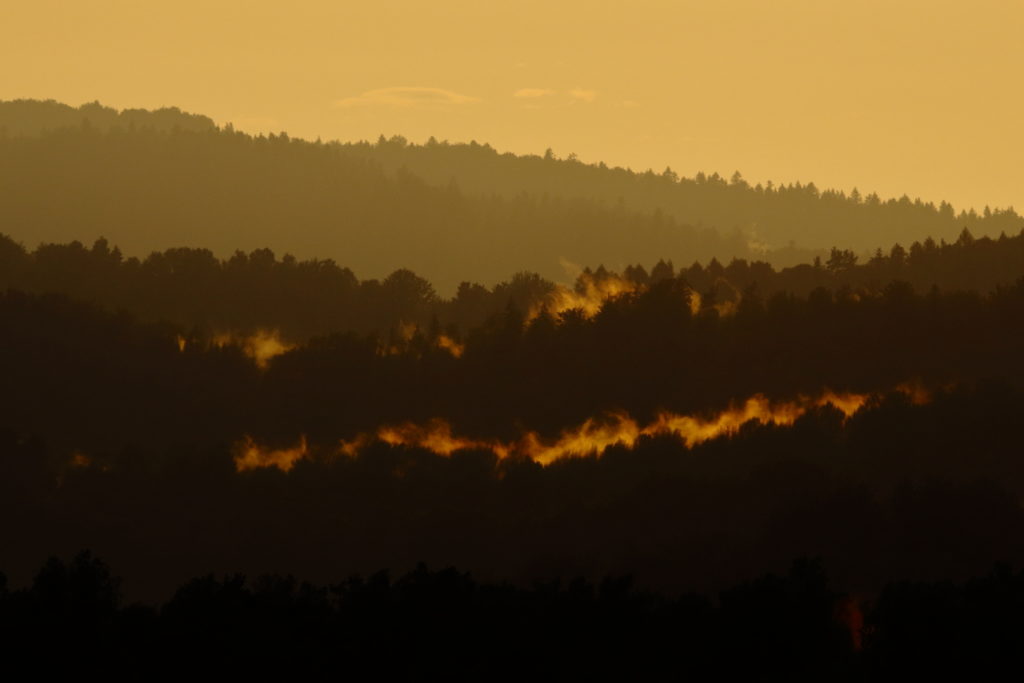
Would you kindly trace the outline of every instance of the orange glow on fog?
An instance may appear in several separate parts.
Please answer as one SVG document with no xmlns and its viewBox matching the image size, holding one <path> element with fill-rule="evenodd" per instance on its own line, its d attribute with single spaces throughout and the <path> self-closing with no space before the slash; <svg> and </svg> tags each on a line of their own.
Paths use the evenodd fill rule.
<svg viewBox="0 0 1024 683">
<path fill-rule="evenodd" d="M 215 346 L 221 347 L 235 345 L 241 347 L 246 356 L 250 358 L 260 369 L 266 369 L 273 358 L 294 349 L 296 345 L 282 340 L 277 330 L 258 330 L 254 333 L 245 337 L 240 337 L 230 333 L 222 333 L 215 335 L 212 341 Z M 184 340 L 179 340 L 179 348 L 184 351 Z"/>
<path fill-rule="evenodd" d="M 648 424 L 642 426 L 625 412 L 610 413 L 600 418 L 589 418 L 579 425 L 565 430 L 556 439 L 545 439 L 533 431 L 526 432 L 517 440 L 504 442 L 496 439 L 481 439 L 455 434 L 449 422 L 436 418 L 420 424 L 410 422 L 397 425 L 388 425 L 340 442 L 337 453 L 355 457 L 365 448 L 375 443 L 421 448 L 446 457 L 456 451 L 469 449 L 490 451 L 500 458 L 516 455 L 529 458 L 545 466 L 562 458 L 599 455 L 614 445 L 633 449 L 641 437 L 675 436 L 689 448 L 712 439 L 737 433 L 742 425 L 751 421 L 788 427 L 810 410 L 831 404 L 849 418 L 861 409 L 873 395 L 825 390 L 819 397 L 800 397 L 794 400 L 773 402 L 761 394 L 709 416 L 691 415 L 663 412 Z M 234 463 L 239 471 L 261 467 L 277 467 L 287 472 L 296 461 L 308 454 L 305 439 L 296 448 L 274 451 L 260 448 L 247 437 L 240 447 Z M 930 397 L 923 388 L 904 383 L 895 390 L 905 394 L 916 404 L 926 403 Z"/>
<path fill-rule="evenodd" d="M 361 443 L 365 445 L 375 440 L 393 445 L 417 446 L 443 456 L 448 456 L 455 451 L 469 449 L 491 450 L 501 457 L 506 457 L 509 453 L 508 447 L 496 440 L 491 441 L 472 439 L 453 435 L 450 425 L 445 420 L 435 419 L 423 425 L 408 423 L 403 425 L 382 427 L 376 433 L 374 438 L 362 438 Z M 351 455 L 358 453 L 357 441 L 342 442 L 341 451 Z"/>
<path fill-rule="evenodd" d="M 533 432 L 525 435 L 516 451 L 522 452 L 541 464 L 547 464 L 564 457 L 581 456 L 601 453 L 609 447 L 619 445 L 633 448 L 641 436 L 655 436 L 674 435 L 690 447 L 717 437 L 736 433 L 742 425 L 752 420 L 763 424 L 790 425 L 811 409 L 831 404 L 849 417 L 862 407 L 870 397 L 866 394 L 838 393 L 827 391 L 816 399 L 802 398 L 792 401 L 772 404 L 765 396 L 755 395 L 739 406 L 733 406 L 707 419 L 697 416 L 663 412 L 650 424 L 641 428 L 635 420 L 623 413 L 612 414 L 604 423 L 590 418 L 577 428 L 565 431 L 554 443 L 545 443 Z"/>
<path fill-rule="evenodd" d="M 458 358 L 463 355 L 465 348 L 464 344 L 460 344 L 446 335 L 440 335 L 437 339 L 436 343 L 439 348 L 448 351 L 453 357 Z"/>
<path fill-rule="evenodd" d="M 899 385 L 896 389 L 900 392 L 907 395 L 913 405 L 925 405 L 931 401 L 931 392 L 919 384 L 907 382 Z M 950 384 L 945 387 L 945 390 L 951 390 L 954 386 Z"/>
<path fill-rule="evenodd" d="M 397 328 L 397 342 L 391 344 L 378 346 L 378 353 L 386 356 L 401 355 L 408 352 L 412 341 L 420 331 L 418 324 L 402 322 Z M 435 348 L 445 351 L 455 358 L 461 357 L 465 350 L 465 345 L 445 334 L 440 334 L 434 339 L 433 344 Z"/>
<path fill-rule="evenodd" d="M 234 459 L 236 470 L 240 472 L 259 468 L 276 467 L 285 472 L 289 471 L 294 467 L 295 463 L 307 455 L 308 449 L 305 437 L 301 438 L 297 446 L 285 449 L 268 449 L 255 444 L 251 438 L 247 437 L 236 447 L 236 453 Z"/>
<path fill-rule="evenodd" d="M 586 318 L 592 318 L 600 311 L 605 302 L 619 296 L 641 290 L 641 286 L 616 274 L 606 274 L 599 278 L 588 272 L 579 276 L 575 288 L 571 289 L 563 285 L 558 285 L 541 301 L 533 305 L 526 316 L 527 323 L 545 311 L 555 319 L 561 314 L 574 309 L 581 310 Z"/>
</svg>

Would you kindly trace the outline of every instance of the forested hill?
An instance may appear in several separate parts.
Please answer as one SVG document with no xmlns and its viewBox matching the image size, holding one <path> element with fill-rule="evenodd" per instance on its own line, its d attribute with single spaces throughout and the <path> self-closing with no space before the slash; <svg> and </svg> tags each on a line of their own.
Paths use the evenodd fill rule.
<svg viewBox="0 0 1024 683">
<path fill-rule="evenodd" d="M 928 236 L 953 241 L 965 226 L 975 235 L 996 237 L 1002 232 L 1015 235 L 1024 225 L 1024 219 L 1012 209 L 956 210 L 946 202 L 933 203 L 911 198 L 883 199 L 872 193 L 824 190 L 811 183 L 751 185 L 737 172 L 727 179 L 715 173 L 682 179 L 668 167 L 662 173 L 642 172 L 579 162 L 573 154 L 559 160 L 549 149 L 545 156 L 499 153 L 488 144 L 453 144 L 432 139 L 420 146 L 397 136 L 372 143 L 362 142 L 342 145 L 345 150 L 376 162 L 389 171 L 405 168 L 433 184 L 445 184 L 454 179 L 464 191 L 509 196 L 522 192 L 604 200 L 613 206 L 620 203 L 631 210 L 660 211 L 686 224 L 714 227 L 726 234 L 739 229 L 753 241 L 773 251 L 775 265 L 792 265 L 811 256 L 805 250 L 819 250 L 838 245 L 862 252 L 897 242 L 908 244 Z M 785 249 L 793 243 L 801 250 Z"/>
<path fill-rule="evenodd" d="M 86 125 L 105 131 L 116 127 L 131 128 L 136 127 L 167 131 L 175 129 L 197 131 L 211 130 L 216 128 L 214 121 L 206 116 L 183 112 L 176 107 L 165 107 L 157 110 L 133 109 L 118 110 L 96 102 L 83 104 L 77 108 L 51 100 L 42 101 L 24 100 L 0 101 L 0 136 L 34 136 L 65 128 Z"/>
<path fill-rule="evenodd" d="M 179 246 L 207 247 L 219 256 L 265 248 L 303 258 L 333 259 L 365 278 L 382 277 L 399 268 L 408 268 L 429 279 L 444 294 L 451 294 L 463 279 L 492 284 L 524 268 L 552 279 L 567 279 L 566 263 L 605 264 L 616 269 L 635 262 L 650 263 L 667 256 L 681 261 L 751 255 L 743 237 L 724 238 L 712 229 L 692 228 L 662 214 L 635 212 L 589 200 L 521 194 L 513 198 L 481 197 L 464 193 L 454 186 L 433 187 L 408 172 L 387 176 L 377 164 L 338 146 L 291 139 L 286 135 L 253 137 L 227 129 L 192 130 L 186 127 L 116 126 L 106 130 L 90 122 L 34 135 L 0 135 L 0 231 L 31 246 L 44 242 L 93 241 L 103 235 L 131 257 Z"/>
<path fill-rule="evenodd" d="M 93 103 L 74 108 L 54 102 L 21 101 L 0 103 L 0 231 L 23 243 L 91 241 L 104 236 L 132 257 L 182 246 L 210 248 L 218 257 L 264 248 L 302 258 L 332 259 L 349 267 L 361 278 L 381 278 L 401 267 L 413 270 L 448 295 L 464 280 L 492 285 L 523 269 L 560 282 L 572 279 L 573 264 L 604 265 L 612 269 L 669 258 L 678 264 L 742 258 L 791 266 L 833 246 L 860 252 L 926 238 L 953 241 L 966 226 L 974 236 L 1017 235 L 1024 220 L 1012 211 L 955 214 L 952 207 L 821 192 L 813 186 L 751 187 L 738 176 L 728 181 L 716 176 L 680 179 L 670 172 L 644 174 L 546 157 L 499 154 L 487 145 L 411 144 L 400 138 L 369 143 L 315 143 L 277 135 L 253 137 L 174 108 L 118 111 Z"/>
<path fill-rule="evenodd" d="M 514 310 L 524 314 L 545 309 L 555 318 L 575 312 L 591 316 L 623 296 L 627 299 L 671 282 L 677 291 L 693 293 L 693 306 L 710 313 L 729 315 L 744 307 L 771 300 L 784 307 L 789 296 L 873 300 L 900 292 L 973 292 L 983 296 L 1024 281 L 1024 231 L 1001 239 L 975 238 L 965 229 L 955 242 L 939 245 L 931 238 L 876 253 L 861 263 L 852 251 L 832 248 L 829 259 L 778 270 L 766 262 L 735 259 L 725 265 L 716 260 L 676 268 L 671 261 L 630 265 L 618 272 L 601 267 L 584 269 L 571 289 L 524 270 L 491 287 L 463 281 L 453 296 L 439 295 L 432 283 L 408 269 L 398 269 L 382 279 L 360 279 L 347 267 L 325 259 L 300 260 L 263 249 L 219 259 L 208 249 L 178 248 L 152 253 L 144 259 L 126 258 L 118 247 L 101 238 L 88 247 L 77 241 L 64 244 L 44 244 L 31 251 L 0 232 L 0 290 L 63 294 L 117 311 L 122 309 L 148 321 L 248 334 L 273 328 L 294 342 L 338 332 L 374 333 L 383 338 L 411 325 L 436 335 L 440 324 L 455 339 Z"/>
</svg>

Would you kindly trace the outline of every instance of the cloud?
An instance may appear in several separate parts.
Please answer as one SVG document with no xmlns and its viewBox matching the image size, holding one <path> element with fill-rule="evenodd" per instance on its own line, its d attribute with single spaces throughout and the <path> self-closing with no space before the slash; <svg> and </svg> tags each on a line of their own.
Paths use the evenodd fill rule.
<svg viewBox="0 0 1024 683">
<path fill-rule="evenodd" d="M 567 92 L 573 99 L 586 102 L 593 102 L 597 96 L 597 92 L 593 90 L 588 90 L 580 88 L 575 88 Z"/>
<path fill-rule="evenodd" d="M 550 89 L 534 88 L 523 88 L 516 91 L 512 96 L 516 98 L 523 98 L 527 99 L 538 98 L 555 94 L 555 91 Z"/>
<path fill-rule="evenodd" d="M 387 106 L 403 108 L 430 108 L 446 105 L 459 105 L 480 102 L 479 98 L 465 95 L 448 90 L 438 88 L 422 87 L 392 87 L 367 91 L 359 95 L 342 99 L 335 102 L 334 106 L 340 108 L 348 108 L 366 106 Z"/>
</svg>

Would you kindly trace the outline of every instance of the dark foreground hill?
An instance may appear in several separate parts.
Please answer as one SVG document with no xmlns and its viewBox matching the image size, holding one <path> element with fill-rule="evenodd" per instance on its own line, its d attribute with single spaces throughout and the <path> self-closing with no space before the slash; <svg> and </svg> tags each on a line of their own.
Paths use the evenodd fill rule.
<svg viewBox="0 0 1024 683">
<path fill-rule="evenodd" d="M 339 676 L 412 680 L 509 680 L 594 677 L 653 680 L 894 681 L 923 678 L 985 678 L 1014 665 L 1024 638 L 1020 625 L 1024 606 L 1024 575 L 1002 566 L 966 582 L 892 582 L 877 597 L 854 596 L 831 589 L 820 563 L 800 559 L 783 575 L 767 574 L 710 595 L 687 593 L 676 597 L 637 590 L 628 577 L 607 578 L 597 584 L 582 580 L 539 582 L 529 587 L 482 581 L 452 568 L 432 571 L 423 565 L 394 579 L 384 571 L 316 586 L 287 575 L 265 575 L 249 581 L 243 575 L 198 576 L 183 583 L 162 605 L 130 603 L 121 599 L 119 578 L 101 561 L 85 551 L 67 562 L 51 557 L 26 588 L 10 590 L 0 581 L 0 652 L 7 666 L 36 666 L 59 650 L 47 670 L 81 674 L 94 671 L 125 678 L 186 676 L 197 670 L 226 675 Z"/>
<path fill-rule="evenodd" d="M 465 337 L 460 354 L 449 351 L 429 329 L 401 343 L 352 333 L 320 337 L 257 366 L 233 343 L 219 343 L 170 324 L 146 324 L 56 295 L 9 292 L 0 297 L 0 373 L 6 384 L 0 407 L 0 528 L 8 570 L 20 577 L 37 557 L 91 547 L 124 569 L 140 594 L 160 594 L 183 577 L 207 571 L 294 572 L 318 581 L 384 566 L 401 572 L 423 559 L 433 566 L 453 564 L 482 576 L 528 581 L 539 577 L 633 573 L 644 585 L 665 589 L 721 587 L 806 554 L 823 556 L 842 589 L 878 588 L 890 578 L 965 578 L 1003 559 L 1024 565 L 1020 412 L 1023 408 L 1024 281 L 988 294 L 914 290 L 896 282 L 871 298 L 846 290 L 745 298 L 733 314 L 693 304 L 692 293 L 678 278 L 664 278 L 642 292 L 610 300 L 590 319 L 577 311 L 525 320 L 511 309 Z M 822 401 L 782 422 L 744 416 L 716 438 L 692 444 L 668 432 L 604 438 L 629 427 L 617 414 L 647 425 L 666 412 L 712 422 L 761 393 L 779 405 L 830 391 L 863 395 L 843 411 Z M 561 442 L 583 433 L 581 449 L 546 463 L 492 444 Z M 926 392 L 895 390 L 908 381 L 922 384 Z"/>
</svg>

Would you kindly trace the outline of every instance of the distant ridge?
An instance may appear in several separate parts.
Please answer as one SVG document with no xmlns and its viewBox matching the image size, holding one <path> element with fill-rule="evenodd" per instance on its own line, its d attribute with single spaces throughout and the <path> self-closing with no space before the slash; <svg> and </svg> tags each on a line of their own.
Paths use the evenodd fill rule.
<svg viewBox="0 0 1024 683">
<path fill-rule="evenodd" d="M 463 191 L 512 197 L 521 192 L 595 200 L 640 211 L 661 211 L 684 223 L 715 228 L 724 233 L 740 231 L 754 244 L 769 250 L 775 265 L 792 265 L 813 258 L 813 252 L 840 245 L 863 253 L 901 241 L 906 246 L 927 236 L 952 242 L 966 226 L 974 235 L 998 237 L 1000 233 L 1015 234 L 1024 226 L 1024 219 L 1012 209 L 955 210 L 948 202 L 931 202 L 907 197 L 883 199 L 876 194 L 818 188 L 814 183 L 794 183 L 782 185 L 748 183 L 737 170 L 728 179 L 716 173 L 699 173 L 693 178 L 679 177 L 670 167 L 659 173 L 607 167 L 604 163 L 584 164 L 571 155 L 560 159 L 549 149 L 545 156 L 500 153 L 487 144 L 438 142 L 432 138 L 420 146 L 398 135 L 388 139 L 342 144 L 345 150 L 378 163 L 389 173 L 404 169 L 435 185 L 444 185 L 454 180 Z"/>
<path fill-rule="evenodd" d="M 1018 234 L 1024 222 L 1012 209 L 957 212 L 949 205 L 820 190 L 813 185 L 751 186 L 737 173 L 727 180 L 715 174 L 680 179 L 673 171 L 639 173 L 555 156 L 500 154 L 488 145 L 431 141 L 415 146 L 399 136 L 370 143 L 308 142 L 284 134 L 254 137 L 175 108 L 118 111 L 95 102 L 77 108 L 51 101 L 0 102 L 0 231 L 27 245 L 107 238 L 133 257 L 178 246 L 207 247 L 220 257 L 264 247 L 301 258 L 328 258 L 351 267 L 359 277 L 381 277 L 405 267 L 427 278 L 446 296 L 465 280 L 492 285 L 523 269 L 553 280 L 573 279 L 572 264 L 605 265 L 613 269 L 667 258 L 682 266 L 697 261 L 768 260 L 778 267 L 809 262 L 834 246 L 864 253 L 901 242 L 906 248 L 927 237 L 953 242 L 966 227 L 976 237 Z"/>
<path fill-rule="evenodd" d="M 183 112 L 176 107 L 164 107 L 156 110 L 134 109 L 119 110 L 102 105 L 98 101 L 74 107 L 51 100 L 44 101 L 20 99 L 9 101 L 0 101 L 0 130 L 10 136 L 33 136 L 65 128 L 81 126 L 85 122 L 90 126 L 105 131 L 118 127 L 130 128 L 135 127 L 166 131 L 176 129 L 194 131 L 215 130 L 217 126 L 213 120 L 206 116 Z"/>
</svg>

